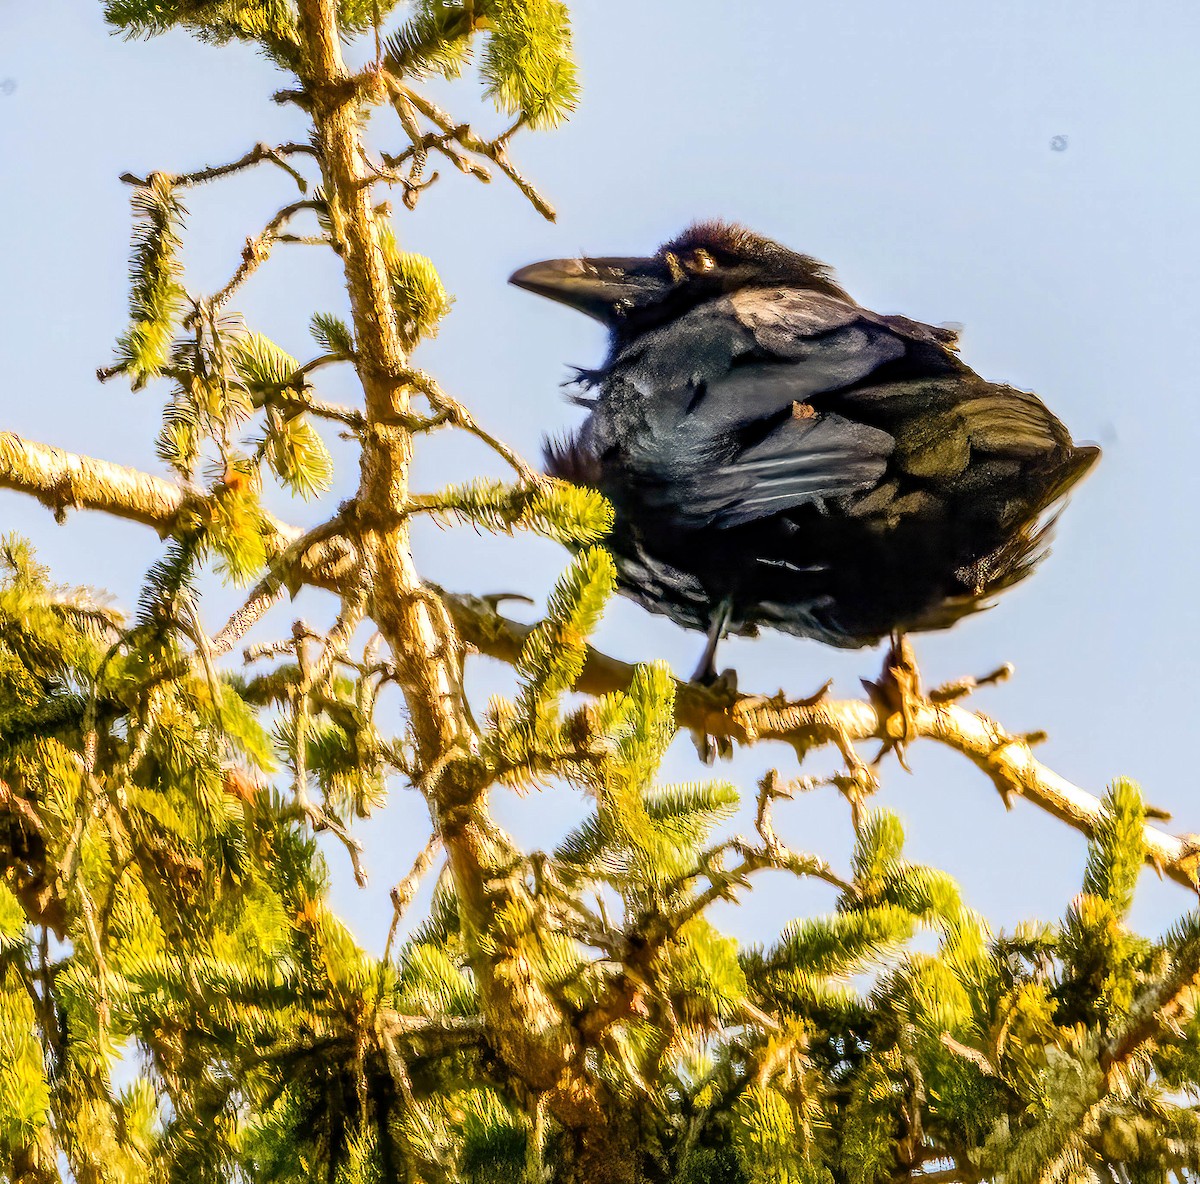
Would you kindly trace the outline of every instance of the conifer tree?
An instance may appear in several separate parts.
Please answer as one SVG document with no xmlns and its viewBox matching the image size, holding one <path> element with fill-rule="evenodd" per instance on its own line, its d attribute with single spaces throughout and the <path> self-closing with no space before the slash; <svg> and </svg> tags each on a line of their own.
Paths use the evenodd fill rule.
<svg viewBox="0 0 1200 1184">
<path fill-rule="evenodd" d="M 580 97 L 565 5 L 548 0 L 108 0 L 106 20 L 130 38 L 184 28 L 206 43 L 251 42 L 294 80 L 282 94 L 311 120 L 309 142 L 257 147 L 230 165 L 134 178 L 129 322 L 102 377 L 161 394 L 164 418 L 155 447 L 169 480 L 0 433 L 0 486 L 29 493 L 57 512 L 90 508 L 157 527 L 166 541 L 131 614 L 93 590 L 57 587 L 24 539 L 0 541 L 0 1179 L 16 1184 L 330 1180 L 334 1184 L 878 1184 L 914 1180 L 1037 1184 L 1200 1179 L 1200 915 L 1190 910 L 1161 941 L 1137 936 L 1127 918 L 1144 864 L 1194 890 L 1198 849 L 1152 826 L 1139 787 L 1117 778 L 1101 800 L 1065 783 L 1034 760 L 1026 741 L 956 704 L 970 683 L 924 692 L 902 648 L 864 702 L 727 696 L 677 684 L 659 662 L 626 667 L 587 645 L 616 580 L 604 542 L 611 510 L 596 493 L 542 477 L 409 359 L 450 310 L 434 261 L 405 250 L 403 220 L 377 199 L 390 186 L 407 209 L 426 199 L 438 159 L 483 180 L 499 172 L 545 217 L 554 212 L 509 156 L 515 136 L 565 120 Z M 1007 793 L 1021 793 L 1089 835 L 1085 882 L 1061 919 L 997 933 L 942 871 L 906 859 L 901 820 L 869 799 L 877 779 L 854 745 L 873 737 L 893 749 L 923 737 L 955 747 Z M 771 773 L 753 790 L 755 834 L 727 833 L 740 791 L 716 777 L 663 785 L 659 763 L 681 726 L 725 746 L 784 739 L 798 756 L 834 744 L 846 767 L 828 783 L 851 802 L 856 845 L 848 869 L 784 844 L 771 821 L 776 805 L 819 782 Z M 503 619 L 494 601 L 422 582 L 409 549 L 409 521 L 420 513 L 494 532 L 533 531 L 564 545 L 564 571 L 533 629 Z M 405 783 L 429 805 L 430 840 L 411 869 L 396 869 L 394 938 L 381 958 L 366 953 L 331 908 L 318 831 L 335 836 L 361 878 L 357 823 Z M 300 190 L 251 241 L 219 292 L 193 292 L 180 263 L 189 189 L 265 163 Z M 334 251 L 344 272 L 348 316 L 312 310 L 312 343 L 271 341 L 236 313 L 240 286 L 280 245 L 302 236 Z M 793 919 L 767 948 L 744 948 L 713 924 L 712 905 L 744 895 L 767 868 L 836 887 L 833 912 Z M 540 793 L 549 781 L 580 792 L 582 820 L 553 852 L 523 852 L 491 816 L 489 792 Z M 408 484 L 413 452 L 435 431 L 471 432 L 501 455 L 514 474 L 417 495 Z M 316 500 L 331 487 L 330 431 L 349 433 L 361 451 L 359 492 L 303 534 L 263 508 L 265 483 Z M 458 76 L 470 60 L 506 126 L 490 138 L 434 103 L 424 80 Z M 462 684 L 472 647 L 513 665 L 515 693 L 473 713 Z M 200 594 L 214 576 L 249 588 L 243 605 L 213 637 L 201 626 Z M 309 585 L 337 594 L 338 618 L 326 633 L 288 621 L 287 599 Z M 351 367 L 362 399 L 342 407 L 319 395 L 322 370 Z M 398 924 L 422 877 L 437 875 L 431 908 L 405 939 Z M 379 154 L 364 139 L 365 114 L 381 110 L 397 151 Z M 237 653 L 248 629 L 269 619 L 279 641 Z M 342 45 L 360 38 L 375 54 L 366 70 L 347 68 Z M 382 705 L 391 687 L 403 692 L 404 715 Z"/>
</svg>

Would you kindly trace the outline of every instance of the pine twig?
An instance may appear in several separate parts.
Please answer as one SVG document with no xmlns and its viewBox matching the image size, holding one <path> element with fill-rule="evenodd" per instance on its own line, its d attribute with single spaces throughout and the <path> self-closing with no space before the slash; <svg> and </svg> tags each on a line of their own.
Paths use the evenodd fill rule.
<svg viewBox="0 0 1200 1184">
<path fill-rule="evenodd" d="M 369 174 L 362 182 L 365 186 L 377 182 L 389 185 L 399 185 L 404 189 L 402 200 L 407 209 L 414 210 L 421 194 L 438 181 L 439 175 L 437 171 L 424 178 L 418 178 L 415 166 L 407 177 L 391 167 L 385 156 L 382 167 L 371 161 L 364 147 L 361 154 L 363 163 Z"/>
<path fill-rule="evenodd" d="M 1128 1023 L 1108 1041 L 1101 1053 L 1100 1063 L 1108 1085 L 1119 1068 L 1129 1062 L 1146 1043 L 1171 1030 L 1200 980 L 1200 938 L 1193 938 L 1185 947 L 1181 955 L 1160 981 L 1146 988 L 1135 1001 Z"/>
</svg>

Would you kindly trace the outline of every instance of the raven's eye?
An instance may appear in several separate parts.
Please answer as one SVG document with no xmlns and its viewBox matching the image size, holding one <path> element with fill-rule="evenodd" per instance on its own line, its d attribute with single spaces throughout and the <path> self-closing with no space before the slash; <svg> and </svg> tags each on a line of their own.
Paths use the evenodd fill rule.
<svg viewBox="0 0 1200 1184">
<path fill-rule="evenodd" d="M 707 250 L 701 248 L 694 251 L 691 255 L 688 261 L 690 270 L 700 272 L 705 272 L 713 269 L 716 265 L 715 260 Z"/>
</svg>

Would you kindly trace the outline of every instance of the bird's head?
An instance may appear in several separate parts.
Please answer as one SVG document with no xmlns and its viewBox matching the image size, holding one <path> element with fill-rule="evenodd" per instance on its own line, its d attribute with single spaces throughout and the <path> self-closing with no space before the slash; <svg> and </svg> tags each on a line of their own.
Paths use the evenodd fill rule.
<svg viewBox="0 0 1200 1184">
<path fill-rule="evenodd" d="M 575 308 L 615 329 L 655 323 L 722 294 L 747 288 L 784 286 L 817 291 L 845 300 L 850 299 L 825 265 L 732 223 L 710 222 L 695 225 L 647 257 L 613 257 L 557 259 L 532 264 L 513 273 L 510 283 Z"/>
</svg>

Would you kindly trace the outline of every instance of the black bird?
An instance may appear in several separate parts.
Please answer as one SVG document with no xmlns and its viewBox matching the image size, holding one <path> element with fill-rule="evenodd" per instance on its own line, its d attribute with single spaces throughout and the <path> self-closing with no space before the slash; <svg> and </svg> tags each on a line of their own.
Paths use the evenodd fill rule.
<svg viewBox="0 0 1200 1184">
<path fill-rule="evenodd" d="M 647 258 L 586 258 L 540 262 L 516 271 L 510 282 L 600 319 L 612 334 L 609 354 L 600 369 L 578 372 L 591 412 L 576 436 L 546 445 L 548 473 L 601 491 L 613 504 L 617 519 L 610 539 L 623 591 L 647 608 L 709 635 L 696 680 L 713 682 L 716 643 L 727 633 L 752 634 L 762 625 L 847 648 L 870 646 L 890 634 L 946 628 L 1031 572 L 1045 553 L 1058 502 L 1098 459 L 1098 448 L 1074 445 L 1065 427 L 1034 394 L 983 380 L 958 358 L 955 331 L 865 310 L 838 284 L 827 266 L 735 225 L 716 222 L 696 225 Z"/>
</svg>

